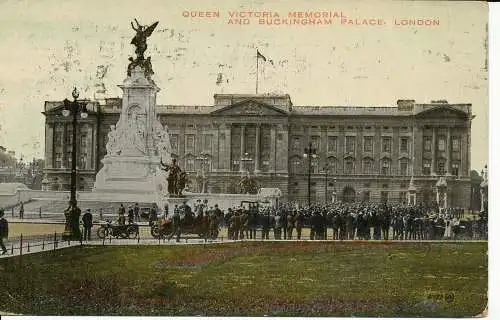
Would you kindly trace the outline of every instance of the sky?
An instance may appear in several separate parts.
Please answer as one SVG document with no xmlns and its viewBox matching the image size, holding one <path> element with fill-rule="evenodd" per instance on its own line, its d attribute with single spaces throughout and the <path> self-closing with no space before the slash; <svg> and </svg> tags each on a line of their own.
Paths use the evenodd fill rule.
<svg viewBox="0 0 500 320">
<path fill-rule="evenodd" d="M 212 105 L 214 93 L 255 93 L 256 61 L 256 48 L 268 59 L 259 66 L 259 92 L 289 93 L 294 105 L 394 106 L 398 99 L 414 99 L 418 104 L 443 99 L 451 103 L 471 103 L 473 113 L 471 167 L 479 171 L 488 161 L 488 84 L 485 42 L 488 11 L 485 2 L 402 1 L 290 1 L 284 2 L 256 1 L 174 1 L 170 0 L 152 1 L 73 1 L 39 0 L 35 1 L 0 1 L 0 144 L 26 159 L 44 156 L 44 118 L 42 114 L 44 101 L 70 99 L 73 86 L 77 86 L 83 98 L 94 98 L 97 65 L 108 66 L 103 80 L 109 97 L 121 96 L 121 91 L 117 86 L 124 81 L 129 56 L 133 56 L 134 48 L 130 43 L 134 33 L 129 23 L 136 17 L 141 24 L 160 22 L 148 41 L 146 56 L 151 56 L 155 82 L 161 89 L 157 97 L 157 104 L 192 105 Z M 335 18 L 332 25 L 261 25 L 258 18 L 250 18 L 246 25 L 230 24 L 231 12 L 249 12 L 275 12 L 281 20 L 287 18 L 289 12 L 318 11 L 336 12 L 351 20 L 374 19 L 384 21 L 383 25 L 348 25 Z M 401 26 L 405 19 L 439 19 L 439 26 Z M 199 17 L 199 12 L 219 12 L 218 18 Z M 223 85 L 216 85 L 218 73 L 223 74 Z M 195 12 L 198 17 L 183 17 Z"/>
</svg>

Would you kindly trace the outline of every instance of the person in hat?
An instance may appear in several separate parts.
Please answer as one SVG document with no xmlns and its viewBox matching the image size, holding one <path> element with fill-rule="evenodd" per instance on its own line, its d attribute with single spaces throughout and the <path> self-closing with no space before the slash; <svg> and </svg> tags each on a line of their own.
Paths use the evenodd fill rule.
<svg viewBox="0 0 500 320">
<path fill-rule="evenodd" d="M 134 214 L 135 216 L 134 210 L 131 204 L 130 206 L 129 204 L 128 209 L 128 222 L 129 224 L 133 224 L 134 220 Z"/>
<path fill-rule="evenodd" d="M 3 241 L 4 238 L 8 238 L 8 222 L 4 217 L 4 210 L 2 209 L 0 209 L 0 246 L 2 250 L 2 255 L 6 254 L 7 252 L 7 250 Z"/>
<path fill-rule="evenodd" d="M 83 239 L 86 240 L 90 241 L 91 239 L 91 229 L 93 225 L 93 217 L 90 209 L 87 209 L 85 213 L 82 217 L 82 219 L 84 231 Z"/>
<path fill-rule="evenodd" d="M 138 203 L 136 202 L 134 205 L 133 211 L 134 211 L 135 220 L 138 221 L 140 216 L 140 208 Z"/>
<path fill-rule="evenodd" d="M 19 216 L 20 219 L 24 219 L 24 203 L 21 201 L 20 203 Z"/>
</svg>

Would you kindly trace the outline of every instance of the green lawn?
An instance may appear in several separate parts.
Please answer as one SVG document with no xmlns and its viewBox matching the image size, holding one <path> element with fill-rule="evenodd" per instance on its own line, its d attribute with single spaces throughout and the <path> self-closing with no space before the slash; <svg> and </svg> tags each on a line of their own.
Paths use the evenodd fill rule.
<svg viewBox="0 0 500 320">
<path fill-rule="evenodd" d="M 252 242 L 217 245 L 92 247 L 83 246 L 36 254 L 0 260 L 0 310 L 22 314 L 53 315 L 161 315 L 169 316 L 190 315 L 225 316 L 247 315 L 252 316 L 388 316 L 469 317 L 482 312 L 487 303 L 487 272 L 486 259 L 487 243 L 370 243 Z"/>
</svg>

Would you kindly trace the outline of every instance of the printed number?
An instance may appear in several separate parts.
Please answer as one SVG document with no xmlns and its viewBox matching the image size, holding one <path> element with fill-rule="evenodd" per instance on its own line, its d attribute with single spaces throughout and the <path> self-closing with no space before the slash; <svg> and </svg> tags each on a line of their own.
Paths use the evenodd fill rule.
<svg viewBox="0 0 500 320">
<path fill-rule="evenodd" d="M 444 301 L 448 303 L 452 303 L 454 300 L 454 293 L 450 292 L 449 292 L 445 294 L 441 293 L 433 293 L 428 295 L 428 299 L 438 301 Z"/>
</svg>

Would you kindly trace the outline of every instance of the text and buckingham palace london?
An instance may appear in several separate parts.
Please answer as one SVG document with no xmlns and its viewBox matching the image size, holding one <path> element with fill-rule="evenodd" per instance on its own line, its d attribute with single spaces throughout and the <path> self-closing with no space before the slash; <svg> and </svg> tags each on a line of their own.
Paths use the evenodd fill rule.
<svg viewBox="0 0 500 320">
<path fill-rule="evenodd" d="M 310 199 L 312 203 L 367 201 L 371 202 L 406 203 L 409 190 L 413 190 L 417 201 L 429 204 L 436 200 L 436 185 L 445 186 L 447 191 L 447 207 L 470 208 L 470 184 L 471 122 L 474 117 L 469 103 L 450 104 L 444 99 L 421 104 L 412 100 L 399 100 L 391 107 L 329 106 L 294 106 L 290 95 L 254 94 L 214 94 L 214 104 L 209 106 L 156 105 L 156 113 L 161 123 L 169 128 L 172 156 L 189 175 L 188 191 L 201 192 L 196 181 L 201 177 L 205 180 L 204 191 L 212 193 L 235 193 L 243 172 L 249 173 L 259 187 L 280 188 L 283 201 L 295 201 L 304 204 Z M 78 190 L 91 190 L 105 154 L 108 134 L 119 118 L 122 105 L 121 98 L 103 98 L 87 103 L 88 118 L 78 120 L 77 146 Z M 62 101 L 47 101 L 44 106 L 45 124 L 45 167 L 44 190 L 68 190 L 70 186 L 71 146 L 71 121 L 61 115 Z M 306 149 L 314 151 L 306 157 Z"/>
</svg>

